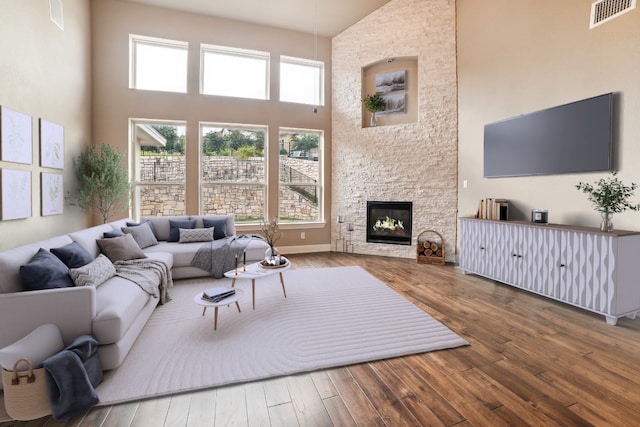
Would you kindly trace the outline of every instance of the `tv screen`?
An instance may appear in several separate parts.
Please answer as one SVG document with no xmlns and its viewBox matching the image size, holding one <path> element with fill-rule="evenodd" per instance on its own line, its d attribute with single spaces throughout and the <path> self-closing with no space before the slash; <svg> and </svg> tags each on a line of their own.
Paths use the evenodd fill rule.
<svg viewBox="0 0 640 427">
<path fill-rule="evenodd" d="M 613 93 L 598 96 L 488 124 L 484 128 L 484 178 L 498 177 L 540 175 L 602 171 L 612 170 L 612 127 Z"/>
</svg>

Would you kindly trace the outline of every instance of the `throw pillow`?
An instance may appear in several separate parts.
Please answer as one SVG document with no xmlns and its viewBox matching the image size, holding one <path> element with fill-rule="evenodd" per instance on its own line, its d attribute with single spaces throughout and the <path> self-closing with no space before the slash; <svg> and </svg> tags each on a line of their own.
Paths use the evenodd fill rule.
<svg viewBox="0 0 640 427">
<path fill-rule="evenodd" d="M 137 243 L 131 234 L 126 234 L 123 236 L 111 238 L 97 239 L 98 245 L 103 253 L 113 262 L 121 260 L 129 260 L 133 259 L 146 258 L 146 256 Z"/>
<path fill-rule="evenodd" d="M 168 242 L 179 242 L 179 228 L 187 229 L 191 229 L 195 228 L 196 220 L 169 220 L 170 229 L 169 233 L 169 237 Z"/>
<path fill-rule="evenodd" d="M 125 233 L 120 230 L 114 229 L 113 231 L 109 232 L 104 232 L 103 234 L 103 238 L 111 238 L 123 236 Z"/>
<path fill-rule="evenodd" d="M 75 241 L 60 248 L 51 248 L 50 252 L 60 259 L 68 268 L 77 268 L 90 263 L 93 259 L 92 255 L 78 242 Z"/>
<path fill-rule="evenodd" d="M 214 227 L 209 227 L 207 228 L 183 229 L 179 229 L 179 243 L 204 242 L 214 241 Z"/>
<path fill-rule="evenodd" d="M 151 228 L 148 223 L 144 223 L 134 226 L 122 227 L 122 231 L 125 233 L 131 234 L 138 244 L 141 249 L 158 244 L 158 242 Z"/>
<path fill-rule="evenodd" d="M 68 273 L 68 267 L 58 258 L 46 249 L 40 248 L 27 264 L 20 266 L 19 273 L 25 290 L 38 290 L 68 287 L 73 287 L 74 285 Z"/>
<path fill-rule="evenodd" d="M 214 227 L 214 239 L 216 240 L 221 239 L 227 237 L 227 232 L 226 228 L 227 222 L 227 216 L 217 218 L 207 217 L 203 218 L 204 227 Z"/>
<path fill-rule="evenodd" d="M 155 238 L 158 240 L 158 235 L 156 231 L 155 227 L 151 221 L 150 220 L 146 220 L 139 223 L 128 222 L 127 220 L 126 225 L 128 227 L 134 226 L 138 226 L 144 224 L 148 224 Z"/>
<path fill-rule="evenodd" d="M 73 268 L 69 270 L 69 274 L 76 286 L 93 286 L 97 287 L 116 274 L 115 268 L 112 262 L 104 254 L 100 254 L 92 262 L 79 268 Z"/>
</svg>

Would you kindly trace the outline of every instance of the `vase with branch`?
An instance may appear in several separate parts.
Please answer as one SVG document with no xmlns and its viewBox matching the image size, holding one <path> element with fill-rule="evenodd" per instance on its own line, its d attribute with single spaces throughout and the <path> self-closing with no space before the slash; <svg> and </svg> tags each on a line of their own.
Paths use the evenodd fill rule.
<svg viewBox="0 0 640 427">
<path fill-rule="evenodd" d="M 269 246 L 265 253 L 265 263 L 274 266 L 280 265 L 281 261 L 281 257 L 279 251 L 275 247 L 275 243 L 283 236 L 283 232 L 280 230 L 277 217 L 274 217 L 268 222 L 261 220 L 260 225 L 262 233 Z"/>
<path fill-rule="evenodd" d="M 596 210 L 600 212 L 602 217 L 601 230 L 607 232 L 613 231 L 613 224 L 612 219 L 614 213 L 620 213 L 629 210 L 636 211 L 640 210 L 640 204 L 632 204 L 629 200 L 633 195 L 637 187 L 637 183 L 633 183 L 629 186 L 624 185 L 617 177 L 617 171 L 613 171 L 610 176 L 606 178 L 602 178 L 593 184 L 579 182 L 576 186 L 577 189 L 588 195 L 588 199 Z"/>
</svg>

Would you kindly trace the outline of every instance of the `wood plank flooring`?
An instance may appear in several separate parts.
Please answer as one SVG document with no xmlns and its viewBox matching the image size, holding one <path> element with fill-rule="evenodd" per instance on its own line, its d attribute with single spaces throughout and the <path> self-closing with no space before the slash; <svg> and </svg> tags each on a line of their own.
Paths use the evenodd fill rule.
<svg viewBox="0 0 640 427">
<path fill-rule="evenodd" d="M 289 256 L 295 268 L 360 265 L 466 339 L 471 346 L 344 367 L 107 407 L 95 407 L 86 414 L 67 423 L 58 422 L 48 417 L 29 422 L 4 423 L 0 426 L 218 426 L 527 426 L 640 426 L 640 320 L 621 319 L 616 326 L 607 325 L 604 317 L 472 275 L 465 275 L 456 267 L 418 264 L 413 260 L 372 256 L 325 253 Z"/>
</svg>

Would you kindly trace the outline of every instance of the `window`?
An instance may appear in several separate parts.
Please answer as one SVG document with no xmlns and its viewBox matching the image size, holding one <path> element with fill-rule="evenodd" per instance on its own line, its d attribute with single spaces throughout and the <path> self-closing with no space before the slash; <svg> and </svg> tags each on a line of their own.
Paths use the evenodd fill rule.
<svg viewBox="0 0 640 427">
<path fill-rule="evenodd" d="M 267 126 L 232 125 L 211 123 L 201 123 L 200 128 L 201 154 L 201 214 L 219 214 L 234 213 L 236 222 L 256 222 L 264 219 L 266 210 L 266 173 L 265 150 Z"/>
<path fill-rule="evenodd" d="M 201 45 L 201 94 L 246 98 L 265 100 L 269 98 L 268 84 L 269 78 L 269 53 L 207 45 Z"/>
<path fill-rule="evenodd" d="M 187 93 L 187 69 L 188 43 L 184 42 L 130 35 L 130 88 L 135 89 Z"/>
<path fill-rule="evenodd" d="M 279 215 L 281 223 L 290 222 L 316 222 L 322 220 L 323 183 L 322 178 L 322 152 L 323 132 L 315 130 L 280 129 L 279 193 Z"/>
<path fill-rule="evenodd" d="M 290 57 L 281 56 L 280 61 L 280 101 L 306 104 L 319 106 L 324 104 L 324 65 L 322 62 Z"/>
<path fill-rule="evenodd" d="M 186 184 L 185 132 L 186 126 L 185 122 L 142 121 L 132 120 L 132 139 L 130 147 L 133 174 L 134 178 L 134 198 L 132 202 L 133 216 L 138 219 L 142 216 L 175 215 L 185 215 L 186 211 L 185 199 L 186 191 Z"/>
</svg>

